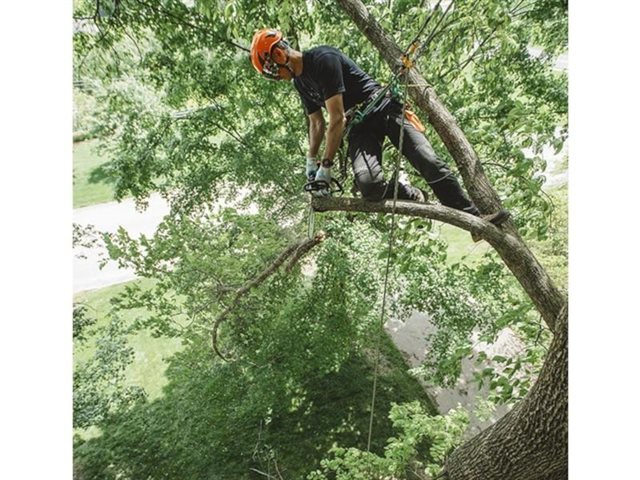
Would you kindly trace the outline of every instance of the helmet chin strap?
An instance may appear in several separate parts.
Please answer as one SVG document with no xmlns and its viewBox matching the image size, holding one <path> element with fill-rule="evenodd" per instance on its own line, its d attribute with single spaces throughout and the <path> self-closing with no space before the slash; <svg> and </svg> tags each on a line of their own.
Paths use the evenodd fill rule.
<svg viewBox="0 0 640 480">
<path fill-rule="evenodd" d="M 286 64 L 277 64 L 282 68 L 284 68 L 289 71 L 290 75 L 291 73 L 292 78 L 296 77 L 294 70 L 290 67 L 289 67 L 288 63 Z"/>
</svg>

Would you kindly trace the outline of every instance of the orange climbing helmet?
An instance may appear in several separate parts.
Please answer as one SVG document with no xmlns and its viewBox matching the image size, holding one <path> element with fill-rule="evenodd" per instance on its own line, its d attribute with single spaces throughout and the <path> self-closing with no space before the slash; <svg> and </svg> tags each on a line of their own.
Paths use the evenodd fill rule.
<svg viewBox="0 0 640 480">
<path fill-rule="evenodd" d="M 250 52 L 251 61 L 255 69 L 264 76 L 268 78 L 277 80 L 281 78 L 280 73 L 280 68 L 285 68 L 291 72 L 291 69 L 286 65 L 289 59 L 286 51 L 289 45 L 280 31 L 273 29 L 266 28 L 260 30 L 255 33 L 251 43 Z"/>
</svg>

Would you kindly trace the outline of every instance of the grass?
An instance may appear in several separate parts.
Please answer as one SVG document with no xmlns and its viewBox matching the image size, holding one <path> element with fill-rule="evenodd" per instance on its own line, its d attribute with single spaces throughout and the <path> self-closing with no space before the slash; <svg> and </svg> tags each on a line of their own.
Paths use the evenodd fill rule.
<svg viewBox="0 0 640 480">
<path fill-rule="evenodd" d="M 452 225 L 441 223 L 438 227 L 442 238 L 448 243 L 447 256 L 447 262 L 451 264 L 462 262 L 469 264 L 476 263 L 483 255 L 491 249 L 490 245 L 485 241 L 474 243 L 469 232 Z"/>
<path fill-rule="evenodd" d="M 110 201 L 114 199 L 114 193 L 113 180 L 109 178 L 108 173 L 105 167 L 109 160 L 96 152 L 97 140 L 90 140 L 76 143 L 73 145 L 73 207 L 77 208 Z"/>
<path fill-rule="evenodd" d="M 129 343 L 135 352 L 135 359 L 126 372 L 127 384 L 143 387 L 151 399 L 157 398 L 162 395 L 162 388 L 168 383 L 165 375 L 166 359 L 181 349 L 179 339 L 155 338 L 148 332 L 142 331 L 129 337 Z M 110 301 L 114 296 L 123 291 L 127 284 L 120 284 L 101 289 L 77 294 L 74 298 L 74 302 L 83 304 L 88 306 L 88 314 L 98 319 L 96 327 L 107 325 L 111 305 Z M 94 348 L 92 344 L 94 337 L 89 339 L 87 346 L 74 345 L 74 364 L 86 361 L 94 354 Z M 148 314 L 141 309 L 121 312 L 121 315 L 130 320 Z M 136 282 L 150 283 L 150 280 L 137 280 Z"/>
</svg>

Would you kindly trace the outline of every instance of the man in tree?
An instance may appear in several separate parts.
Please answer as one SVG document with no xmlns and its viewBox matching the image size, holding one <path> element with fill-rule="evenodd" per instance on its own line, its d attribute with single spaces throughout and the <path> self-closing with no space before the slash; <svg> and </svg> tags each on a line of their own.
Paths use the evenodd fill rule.
<svg viewBox="0 0 640 480">
<path fill-rule="evenodd" d="M 252 65 L 265 77 L 275 80 L 292 80 L 309 118 L 309 148 L 306 160 L 306 175 L 309 180 L 330 182 L 333 162 L 347 124 L 347 113 L 356 108 L 362 108 L 374 100 L 381 86 L 338 49 L 323 45 L 304 52 L 294 50 L 277 29 L 261 29 L 254 35 L 250 50 Z M 481 213 L 465 193 L 457 179 L 442 160 L 435 153 L 432 147 L 417 125 L 403 114 L 403 105 L 390 95 L 378 98 L 378 102 L 362 122 L 353 126 L 348 133 L 349 151 L 356 184 L 364 199 L 372 201 L 394 198 L 394 183 L 385 181 L 382 169 L 382 148 L 385 137 L 389 138 L 395 147 L 399 149 L 401 126 L 404 121 L 402 152 L 427 182 L 442 204 L 477 216 Z M 399 181 L 397 198 L 405 200 L 425 201 L 424 193 L 417 188 Z M 505 209 L 482 217 L 498 226 L 510 216 Z M 320 161 L 317 156 L 326 131 L 325 147 Z M 323 106 L 329 113 L 329 123 L 327 129 L 322 111 Z"/>
</svg>

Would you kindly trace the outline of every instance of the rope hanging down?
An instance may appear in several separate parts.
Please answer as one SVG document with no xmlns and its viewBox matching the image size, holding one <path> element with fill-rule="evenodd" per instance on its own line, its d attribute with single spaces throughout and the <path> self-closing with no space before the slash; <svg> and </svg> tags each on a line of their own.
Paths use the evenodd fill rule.
<svg viewBox="0 0 640 480">
<path fill-rule="evenodd" d="M 401 75 L 405 75 L 403 99 L 398 151 L 394 168 L 394 192 L 392 205 L 391 222 L 384 279 L 382 301 L 378 333 L 376 344 L 376 352 L 371 400 L 369 426 L 367 442 L 367 451 L 370 451 L 377 389 L 381 355 L 380 351 L 381 341 L 384 334 L 384 323 L 390 266 L 395 237 L 396 221 L 396 208 L 398 193 L 400 167 L 403 145 L 408 95 L 408 72 L 414 65 L 418 57 L 424 50 L 426 46 L 432 39 L 432 35 L 420 46 L 418 39 L 424 31 L 432 16 L 431 14 L 425 21 L 419 31 L 401 57 L 402 66 L 385 88 L 381 90 L 367 108 L 381 99 L 392 87 Z M 415 54 L 414 58 L 410 57 Z"/>
<path fill-rule="evenodd" d="M 385 314 L 389 272 L 390 270 L 392 252 L 395 238 L 395 231 L 396 223 L 395 219 L 399 180 L 399 175 L 404 135 L 406 103 L 407 99 L 407 91 L 406 84 L 408 80 L 408 76 L 406 76 L 404 98 L 402 111 L 398 153 L 396 159 L 394 170 L 394 192 L 391 217 L 391 227 L 389 235 L 389 240 L 386 263 L 382 302 L 378 334 L 376 344 L 376 353 L 374 371 L 374 380 L 372 390 L 371 407 L 367 445 L 367 451 L 370 451 L 377 386 L 377 381 L 381 356 L 380 351 L 381 340 L 384 333 L 384 318 Z"/>
</svg>

